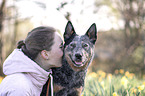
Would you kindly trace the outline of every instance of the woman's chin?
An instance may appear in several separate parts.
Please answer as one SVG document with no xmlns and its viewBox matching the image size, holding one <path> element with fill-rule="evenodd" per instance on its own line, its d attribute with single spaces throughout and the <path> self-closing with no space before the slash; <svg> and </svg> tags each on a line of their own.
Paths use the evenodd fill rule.
<svg viewBox="0 0 145 96">
<path fill-rule="evenodd" d="M 58 67 L 61 67 L 62 65 L 63 64 L 58 64 L 57 68 Z"/>
<path fill-rule="evenodd" d="M 56 65 L 52 65 L 51 68 L 54 67 L 52 68 L 57 67 L 61 67 L 62 65 L 63 64 L 58 64 Z"/>
</svg>

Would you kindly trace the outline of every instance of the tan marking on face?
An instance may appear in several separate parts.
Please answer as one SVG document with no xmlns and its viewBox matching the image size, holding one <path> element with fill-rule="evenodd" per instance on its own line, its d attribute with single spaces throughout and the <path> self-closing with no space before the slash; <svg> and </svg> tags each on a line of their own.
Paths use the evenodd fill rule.
<svg viewBox="0 0 145 96">
<path fill-rule="evenodd" d="M 76 95 L 81 96 L 81 94 L 83 89 L 82 85 L 80 88 L 76 88 L 73 90 L 75 90 L 79 93 Z"/>
<path fill-rule="evenodd" d="M 54 91 L 55 93 L 63 89 L 65 87 L 59 86 L 61 85 L 54 84 Z"/>
</svg>

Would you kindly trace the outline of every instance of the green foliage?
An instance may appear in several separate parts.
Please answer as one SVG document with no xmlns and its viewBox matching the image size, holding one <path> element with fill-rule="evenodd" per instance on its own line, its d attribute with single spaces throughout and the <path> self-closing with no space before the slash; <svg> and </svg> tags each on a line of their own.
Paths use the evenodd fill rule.
<svg viewBox="0 0 145 96">
<path fill-rule="evenodd" d="M 129 73 L 127 70 L 124 74 L 123 70 L 121 73 L 121 70 L 118 70 L 118 73 L 114 74 L 115 75 L 109 74 L 106 73 L 105 78 L 103 74 L 106 72 L 103 73 L 103 71 L 99 72 L 93 72 L 88 74 L 86 78 L 86 82 L 84 91 L 82 95 L 83 96 L 145 96 L 145 89 L 144 91 L 145 82 L 142 81 L 144 80 L 141 80 L 137 79 L 135 75 L 133 73 Z"/>
<path fill-rule="evenodd" d="M 142 60 L 143 62 L 143 56 L 144 58 L 143 53 L 143 47 L 139 46 L 141 47 L 139 47 L 134 51 L 132 55 L 133 59 L 133 60 L 136 64 L 141 63 Z"/>
</svg>

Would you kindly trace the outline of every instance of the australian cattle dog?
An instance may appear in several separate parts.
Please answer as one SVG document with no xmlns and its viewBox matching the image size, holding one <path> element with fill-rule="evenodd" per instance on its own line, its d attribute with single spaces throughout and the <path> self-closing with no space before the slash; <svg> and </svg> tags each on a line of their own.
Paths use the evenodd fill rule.
<svg viewBox="0 0 145 96">
<path fill-rule="evenodd" d="M 84 86 L 84 82 L 88 67 L 91 62 L 93 58 L 94 52 L 94 46 L 97 39 L 97 31 L 95 23 L 91 25 L 87 32 L 86 31 L 85 35 L 80 35 L 82 36 L 77 35 L 71 22 L 69 20 L 68 22 L 65 29 L 64 38 L 65 43 L 64 44 L 64 54 L 62 62 L 62 67 L 58 68 L 54 68 L 52 69 L 53 73 L 54 87 L 54 96 L 81 96 Z M 43 87 L 44 95 L 45 93 L 46 87 Z M 46 84 L 43 86 L 46 86 L 47 82 Z"/>
</svg>

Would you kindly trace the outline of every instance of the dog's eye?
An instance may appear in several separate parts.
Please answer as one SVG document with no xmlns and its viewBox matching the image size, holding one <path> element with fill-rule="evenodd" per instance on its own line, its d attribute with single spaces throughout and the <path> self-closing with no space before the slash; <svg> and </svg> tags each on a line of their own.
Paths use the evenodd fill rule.
<svg viewBox="0 0 145 96">
<path fill-rule="evenodd" d="M 75 48 L 76 46 L 76 44 L 75 43 L 71 43 L 70 46 L 71 48 Z"/>
<path fill-rule="evenodd" d="M 88 44 L 82 44 L 82 47 L 88 47 Z"/>
</svg>

